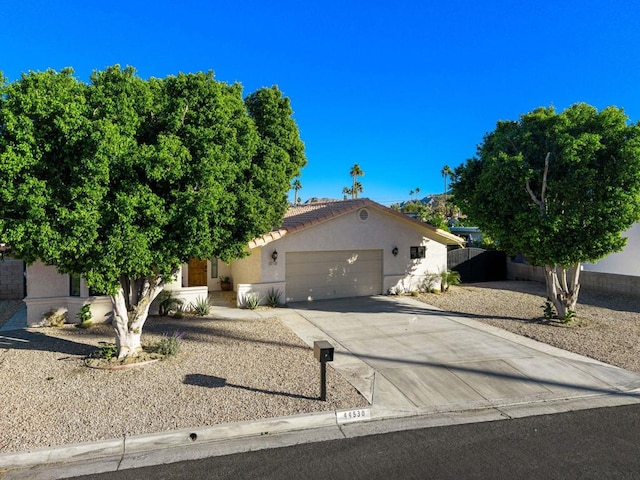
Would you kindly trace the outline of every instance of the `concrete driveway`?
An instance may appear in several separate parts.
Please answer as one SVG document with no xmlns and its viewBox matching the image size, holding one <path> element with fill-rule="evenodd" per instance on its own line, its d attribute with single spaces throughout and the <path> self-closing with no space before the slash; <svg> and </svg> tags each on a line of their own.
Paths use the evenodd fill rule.
<svg viewBox="0 0 640 480">
<path fill-rule="evenodd" d="M 609 406 L 640 402 L 640 374 L 621 369 L 486 325 L 457 314 L 445 312 L 408 297 L 377 296 L 292 304 L 289 309 L 278 310 L 278 316 L 310 346 L 316 340 L 328 340 L 336 349 L 335 359 L 331 366 L 337 370 L 372 403 L 372 410 L 378 416 L 455 412 L 498 408 L 506 416 L 521 416 L 603 406 Z"/>
</svg>

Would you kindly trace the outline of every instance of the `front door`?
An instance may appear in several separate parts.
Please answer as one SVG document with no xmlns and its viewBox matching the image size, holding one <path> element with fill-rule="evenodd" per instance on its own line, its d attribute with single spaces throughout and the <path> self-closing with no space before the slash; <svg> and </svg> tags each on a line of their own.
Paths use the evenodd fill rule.
<svg viewBox="0 0 640 480">
<path fill-rule="evenodd" d="M 207 261 L 198 259 L 190 259 L 188 266 L 188 287 L 201 286 L 207 286 Z"/>
</svg>

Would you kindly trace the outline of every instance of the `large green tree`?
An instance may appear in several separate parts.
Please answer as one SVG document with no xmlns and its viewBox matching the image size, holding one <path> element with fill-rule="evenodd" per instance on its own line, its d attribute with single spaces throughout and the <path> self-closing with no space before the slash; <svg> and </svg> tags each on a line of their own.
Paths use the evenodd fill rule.
<svg viewBox="0 0 640 480">
<path fill-rule="evenodd" d="M 594 262 L 613 252 L 621 250 L 627 241 L 621 234 L 640 218 L 640 126 L 631 124 L 621 109 L 610 107 L 600 111 L 586 104 L 576 104 L 559 113 L 552 108 L 540 108 L 522 116 L 516 121 L 499 121 L 495 130 L 485 136 L 476 156 L 457 168 L 452 188 L 456 204 L 477 221 L 479 227 L 509 252 L 524 254 L 533 264 L 545 266 L 547 293 L 560 318 L 566 318 L 576 307 L 579 285 L 580 262 Z"/>
<path fill-rule="evenodd" d="M 245 255 L 247 241 L 267 232 L 280 222 L 286 209 L 289 184 L 306 162 L 304 150 L 288 99 L 276 87 L 259 89 L 243 100 L 241 85 L 216 82 L 212 73 L 181 74 L 160 79 L 141 79 L 133 69 L 116 66 L 93 73 L 88 84 L 75 78 L 72 70 L 31 72 L 10 83 L 0 77 L 0 238 L 10 244 L 14 255 L 29 262 L 39 260 L 56 267 L 61 273 L 81 274 L 92 288 L 110 295 L 113 306 L 113 323 L 120 358 L 140 352 L 140 336 L 152 301 L 188 259 L 218 257 L 227 260 Z"/>
</svg>

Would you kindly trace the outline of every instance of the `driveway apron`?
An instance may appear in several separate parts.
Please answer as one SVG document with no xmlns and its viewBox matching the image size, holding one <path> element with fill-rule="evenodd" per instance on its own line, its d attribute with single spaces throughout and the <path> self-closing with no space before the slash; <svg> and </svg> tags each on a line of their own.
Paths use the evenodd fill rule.
<svg viewBox="0 0 640 480">
<path fill-rule="evenodd" d="M 640 374 L 615 367 L 486 325 L 461 314 L 445 312 L 408 297 L 377 296 L 291 304 L 289 309 L 282 309 L 281 319 L 311 346 L 315 340 L 328 340 L 335 348 L 335 358 L 331 365 L 367 398 L 378 413 L 418 414 L 523 405 L 541 405 L 559 401 L 600 399 L 596 406 L 602 406 L 602 397 L 611 399 L 607 404 L 634 403 L 640 401 Z"/>
</svg>

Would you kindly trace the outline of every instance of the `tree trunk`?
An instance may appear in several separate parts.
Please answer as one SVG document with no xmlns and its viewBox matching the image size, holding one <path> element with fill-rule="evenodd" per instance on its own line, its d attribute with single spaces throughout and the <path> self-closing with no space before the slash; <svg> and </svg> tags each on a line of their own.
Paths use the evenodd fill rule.
<svg viewBox="0 0 640 480">
<path fill-rule="evenodd" d="M 544 265 L 547 294 L 548 299 L 552 302 L 556 310 L 559 319 L 566 320 L 570 311 L 575 313 L 580 287 L 579 280 L 580 264 L 568 269 L 564 267 L 556 265 Z M 571 281 L 568 281 L 568 276 Z"/>
<path fill-rule="evenodd" d="M 116 339 L 116 345 L 118 349 L 118 359 L 138 355 L 141 351 L 141 336 L 143 327 L 148 315 L 150 306 L 152 302 L 162 290 L 165 282 L 158 278 L 145 278 L 133 280 L 123 277 L 121 281 L 121 287 L 116 295 L 111 296 L 113 315 L 112 324 L 114 328 Z"/>
</svg>

